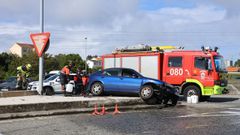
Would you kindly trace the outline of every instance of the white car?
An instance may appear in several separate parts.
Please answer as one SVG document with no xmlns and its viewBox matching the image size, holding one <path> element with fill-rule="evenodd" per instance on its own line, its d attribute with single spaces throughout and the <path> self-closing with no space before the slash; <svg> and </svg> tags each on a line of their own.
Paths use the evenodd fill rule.
<svg viewBox="0 0 240 135">
<path fill-rule="evenodd" d="M 38 90 L 39 83 L 38 81 L 34 81 L 28 84 L 28 86 L 27 90 L 36 91 L 40 94 L 43 95 L 54 95 L 56 93 L 63 93 L 63 91 L 61 89 L 60 78 L 60 74 L 56 74 L 52 76 L 43 81 L 43 90 L 42 92 Z M 76 77 L 76 74 L 70 74 L 70 79 L 69 83 L 73 84 L 73 87 L 75 87 L 74 78 L 75 75 Z"/>
</svg>

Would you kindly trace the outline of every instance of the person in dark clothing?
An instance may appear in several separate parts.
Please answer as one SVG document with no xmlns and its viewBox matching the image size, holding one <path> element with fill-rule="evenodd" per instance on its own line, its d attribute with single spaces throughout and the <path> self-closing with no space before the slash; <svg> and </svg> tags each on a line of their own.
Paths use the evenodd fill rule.
<svg viewBox="0 0 240 135">
<path fill-rule="evenodd" d="M 74 77 L 75 85 L 75 93 L 73 94 L 78 95 L 79 95 L 83 92 L 83 88 L 82 75 L 82 71 L 80 67 L 77 69 L 76 76 Z"/>
<path fill-rule="evenodd" d="M 82 77 L 83 89 L 83 93 L 82 91 L 83 95 L 84 96 L 89 96 L 89 92 L 87 91 L 87 87 L 89 79 L 89 77 L 86 71 L 81 72 L 83 73 Z"/>
</svg>

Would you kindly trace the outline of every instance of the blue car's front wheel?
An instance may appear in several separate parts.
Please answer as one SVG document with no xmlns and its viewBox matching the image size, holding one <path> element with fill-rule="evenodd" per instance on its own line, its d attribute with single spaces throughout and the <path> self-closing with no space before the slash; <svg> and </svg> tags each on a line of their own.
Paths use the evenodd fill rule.
<svg viewBox="0 0 240 135">
<path fill-rule="evenodd" d="M 90 89 L 92 94 L 95 96 L 98 96 L 103 94 L 103 88 L 104 90 L 102 83 L 98 82 L 96 82 L 91 85 L 91 89 Z"/>
<path fill-rule="evenodd" d="M 157 99 L 154 94 L 154 90 L 152 86 L 150 85 L 144 85 L 140 90 L 140 97 L 143 98 L 141 99 L 145 101 L 145 103 L 150 104 L 156 104 L 157 103 Z"/>
</svg>

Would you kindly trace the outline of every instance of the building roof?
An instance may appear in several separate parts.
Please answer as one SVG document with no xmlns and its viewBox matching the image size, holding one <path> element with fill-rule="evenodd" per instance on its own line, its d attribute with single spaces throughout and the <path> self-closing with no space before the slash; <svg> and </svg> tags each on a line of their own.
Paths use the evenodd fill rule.
<svg viewBox="0 0 240 135">
<path fill-rule="evenodd" d="M 33 44 L 23 43 L 15 43 L 18 45 L 22 47 L 25 47 L 34 48 Z"/>
</svg>

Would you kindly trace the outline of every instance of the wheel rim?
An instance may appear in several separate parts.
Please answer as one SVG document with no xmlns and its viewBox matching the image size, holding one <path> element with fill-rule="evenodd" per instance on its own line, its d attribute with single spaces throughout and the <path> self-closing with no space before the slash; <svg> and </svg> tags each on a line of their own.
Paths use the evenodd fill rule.
<svg viewBox="0 0 240 135">
<path fill-rule="evenodd" d="M 95 84 L 92 86 L 92 90 L 93 94 L 99 94 L 102 90 L 102 86 L 99 84 Z"/>
<path fill-rule="evenodd" d="M 196 95 L 196 92 L 193 90 L 189 90 L 187 94 L 187 96 L 191 96 Z"/>
<path fill-rule="evenodd" d="M 151 96 L 152 90 L 152 89 L 148 87 L 144 87 L 141 92 L 141 94 L 143 98 L 147 98 Z"/>
</svg>

